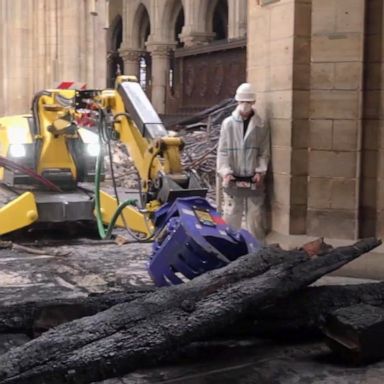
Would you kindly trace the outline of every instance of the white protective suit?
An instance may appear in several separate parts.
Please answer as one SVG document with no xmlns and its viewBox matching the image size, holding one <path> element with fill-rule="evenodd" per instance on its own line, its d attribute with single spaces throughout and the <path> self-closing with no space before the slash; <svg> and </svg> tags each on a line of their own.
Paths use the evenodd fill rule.
<svg viewBox="0 0 384 384">
<path fill-rule="evenodd" d="M 236 176 L 253 176 L 257 173 L 264 173 L 267 171 L 270 155 L 270 137 L 268 129 L 255 110 L 253 115 L 250 120 L 245 136 L 243 133 L 243 120 L 239 113 L 238 108 L 231 115 L 223 121 L 221 129 L 218 147 L 217 166 L 217 172 L 222 178 L 229 174 Z M 260 241 L 264 241 L 265 235 L 265 222 L 264 207 L 265 189 L 263 184 L 256 190 L 249 190 L 245 191 L 239 188 L 233 187 L 224 188 L 224 219 L 235 228 L 240 229 L 244 210 L 246 214 L 247 229 Z"/>
</svg>

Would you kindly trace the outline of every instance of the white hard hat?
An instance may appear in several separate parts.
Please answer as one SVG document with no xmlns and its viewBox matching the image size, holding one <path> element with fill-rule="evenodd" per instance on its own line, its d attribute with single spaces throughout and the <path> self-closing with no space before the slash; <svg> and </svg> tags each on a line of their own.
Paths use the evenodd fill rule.
<svg viewBox="0 0 384 384">
<path fill-rule="evenodd" d="M 256 95 L 255 91 L 253 87 L 250 83 L 242 83 L 237 89 L 236 91 L 235 100 L 238 101 L 254 102 L 256 99 Z"/>
</svg>

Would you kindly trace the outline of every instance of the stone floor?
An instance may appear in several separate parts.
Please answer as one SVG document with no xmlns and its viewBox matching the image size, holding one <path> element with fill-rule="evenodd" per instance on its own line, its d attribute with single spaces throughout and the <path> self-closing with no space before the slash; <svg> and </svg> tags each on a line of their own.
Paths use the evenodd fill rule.
<svg viewBox="0 0 384 384">
<path fill-rule="evenodd" d="M 152 282 L 146 270 L 146 265 L 151 249 L 151 245 L 136 243 L 121 245 L 92 242 L 91 245 L 69 245 L 57 247 L 50 247 L 36 248 L 46 253 L 37 255 L 20 250 L 0 250 L 0 305 L 13 304 L 46 299 L 80 297 L 96 292 L 105 292 L 117 290 L 123 286 L 135 286 L 152 285 Z"/>
<path fill-rule="evenodd" d="M 107 380 L 92 384 L 154 384 L 158 383 L 169 384 L 290 384 L 379 384 L 383 383 L 384 363 L 380 362 L 366 367 L 348 367 L 337 361 L 329 351 L 325 344 L 320 342 L 287 345 L 258 340 L 246 340 L 242 341 L 224 342 L 215 346 L 200 346 L 200 352 L 195 351 L 195 356 L 180 359 L 162 367 L 134 372 L 121 378 Z"/>
</svg>

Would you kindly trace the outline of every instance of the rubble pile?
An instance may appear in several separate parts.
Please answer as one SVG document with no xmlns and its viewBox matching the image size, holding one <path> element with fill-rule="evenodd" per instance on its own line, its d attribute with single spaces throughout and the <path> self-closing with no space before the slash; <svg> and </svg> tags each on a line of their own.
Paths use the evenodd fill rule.
<svg viewBox="0 0 384 384">
<path fill-rule="evenodd" d="M 194 169 L 199 175 L 208 188 L 209 194 L 214 194 L 215 190 L 215 177 L 216 159 L 217 147 L 220 130 L 220 123 L 209 126 L 203 126 L 197 130 L 185 130 L 182 135 L 186 145 L 182 155 L 182 162 L 184 169 Z"/>
<path fill-rule="evenodd" d="M 116 182 L 116 186 L 124 190 L 128 191 L 133 189 L 137 190 L 139 185 L 139 177 L 132 159 L 130 157 L 124 144 L 119 142 L 113 142 L 111 146 L 112 153 L 113 171 L 113 176 Z M 112 184 L 112 176 L 109 158 L 109 156 L 106 156 L 105 161 L 106 169 L 105 182 L 108 184 Z"/>
<path fill-rule="evenodd" d="M 178 122 L 166 128 L 174 131 L 176 135 L 181 136 L 185 142 L 185 146 L 182 155 L 181 161 L 185 170 L 194 169 L 199 175 L 208 188 L 208 197 L 214 199 L 215 195 L 216 163 L 217 145 L 222 121 L 231 113 L 234 107 L 234 100 L 228 99 L 218 105 L 201 112 L 189 118 Z M 113 143 L 112 147 L 113 171 L 117 186 L 125 190 L 138 189 L 139 178 L 132 160 L 127 152 L 125 145 L 118 143 Z M 112 182 L 112 177 L 109 162 L 109 158 L 107 155 L 106 160 L 106 181 L 108 184 Z"/>
</svg>

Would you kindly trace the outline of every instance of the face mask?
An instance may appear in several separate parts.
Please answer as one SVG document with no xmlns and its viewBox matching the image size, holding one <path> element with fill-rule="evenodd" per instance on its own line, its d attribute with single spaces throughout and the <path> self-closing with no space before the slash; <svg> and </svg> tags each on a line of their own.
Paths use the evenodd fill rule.
<svg viewBox="0 0 384 384">
<path fill-rule="evenodd" d="M 238 110 L 240 114 L 245 115 L 247 115 L 251 113 L 252 109 L 252 104 L 248 103 L 240 103 L 238 106 Z"/>
</svg>

